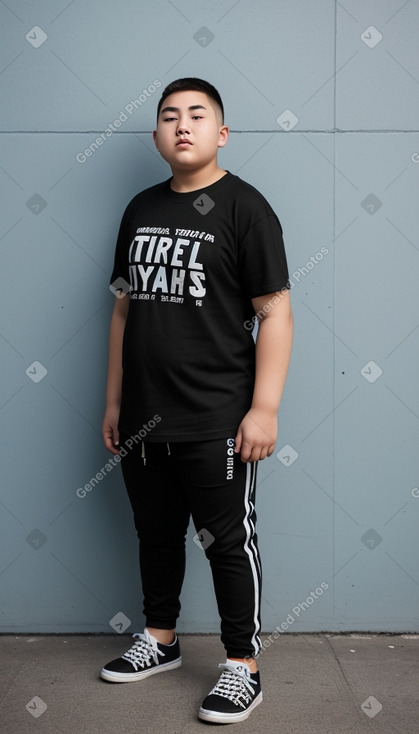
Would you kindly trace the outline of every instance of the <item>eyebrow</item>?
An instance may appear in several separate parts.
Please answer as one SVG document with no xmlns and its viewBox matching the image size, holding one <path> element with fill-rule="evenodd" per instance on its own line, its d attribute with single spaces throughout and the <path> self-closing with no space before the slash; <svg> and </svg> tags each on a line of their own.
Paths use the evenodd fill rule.
<svg viewBox="0 0 419 734">
<path fill-rule="evenodd" d="M 166 107 L 160 111 L 160 115 L 166 112 L 180 112 L 179 108 L 171 106 Z M 198 105 L 193 105 L 187 108 L 190 111 L 201 109 L 206 110 L 206 109 L 203 105 L 197 104 Z"/>
</svg>

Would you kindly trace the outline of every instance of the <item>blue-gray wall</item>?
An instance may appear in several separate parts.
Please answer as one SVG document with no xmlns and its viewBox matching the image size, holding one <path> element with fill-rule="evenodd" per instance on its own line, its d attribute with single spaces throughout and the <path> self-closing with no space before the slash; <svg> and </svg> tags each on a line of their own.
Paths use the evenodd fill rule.
<svg viewBox="0 0 419 734">
<path fill-rule="evenodd" d="M 115 466 L 85 497 L 76 495 L 109 461 L 100 436 L 104 400 L 108 324 L 114 298 L 107 288 L 118 225 L 125 205 L 136 192 L 171 175 L 151 143 L 155 109 L 163 86 L 176 77 L 194 75 L 209 79 L 222 93 L 232 134 L 219 163 L 259 188 L 275 208 L 283 225 L 291 275 L 295 331 L 294 351 L 280 413 L 279 437 L 275 455 L 260 465 L 258 497 L 259 534 L 264 563 L 263 626 L 265 631 L 418 630 L 419 398 L 417 386 L 419 330 L 418 287 L 419 72 L 417 47 L 419 3 L 399 0 L 320 0 L 158 1 L 6 0 L 0 4 L 0 21 L 4 38 L 0 85 L 3 112 L 0 178 L 4 208 L 0 234 L 2 272 L 0 346 L 1 355 L 0 418 L 2 424 L 0 566 L 2 630 L 39 632 L 134 631 L 143 625 L 135 532 L 119 469 Z M 219 623 L 207 562 L 190 529 L 180 632 L 217 632 Z"/>
</svg>

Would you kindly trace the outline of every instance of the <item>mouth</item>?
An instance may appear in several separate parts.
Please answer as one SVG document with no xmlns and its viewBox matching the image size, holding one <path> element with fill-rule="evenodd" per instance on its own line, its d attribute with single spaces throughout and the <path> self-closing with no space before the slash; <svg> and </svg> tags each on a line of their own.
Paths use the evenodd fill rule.
<svg viewBox="0 0 419 734">
<path fill-rule="evenodd" d="M 186 147 L 192 145 L 192 143 L 187 139 L 181 139 L 177 142 L 176 147 Z"/>
</svg>

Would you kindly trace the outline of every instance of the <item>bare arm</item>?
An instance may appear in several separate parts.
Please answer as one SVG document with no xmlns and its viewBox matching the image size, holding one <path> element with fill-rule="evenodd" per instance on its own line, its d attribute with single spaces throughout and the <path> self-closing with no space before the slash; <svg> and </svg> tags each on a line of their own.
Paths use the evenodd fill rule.
<svg viewBox="0 0 419 734">
<path fill-rule="evenodd" d="M 289 291 L 282 291 L 277 294 L 273 293 L 251 300 L 256 314 L 261 314 L 256 344 L 256 371 L 252 405 L 240 424 L 235 441 L 235 451 L 241 454 L 242 462 L 261 460 L 273 453 L 277 437 L 277 414 L 284 387 L 290 361 L 293 333 L 293 320 L 289 295 Z"/>
<path fill-rule="evenodd" d="M 106 448 L 113 454 L 119 454 L 119 449 L 115 447 L 119 444 L 118 422 L 120 410 L 122 383 L 122 348 L 124 331 L 129 307 L 129 298 L 126 294 L 123 298 L 116 298 L 110 325 L 108 369 L 106 396 L 106 408 L 102 428 L 102 434 Z"/>
</svg>

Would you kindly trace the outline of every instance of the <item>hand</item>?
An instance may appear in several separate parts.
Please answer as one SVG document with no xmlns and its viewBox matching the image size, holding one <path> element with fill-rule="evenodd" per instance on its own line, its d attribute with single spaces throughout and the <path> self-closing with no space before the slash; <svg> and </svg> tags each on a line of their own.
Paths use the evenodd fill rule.
<svg viewBox="0 0 419 734">
<path fill-rule="evenodd" d="M 273 453 L 277 437 L 277 416 L 256 408 L 251 408 L 245 416 L 239 426 L 235 441 L 235 452 L 241 454 L 241 460 L 244 462 L 262 460 Z"/>
<path fill-rule="evenodd" d="M 106 449 L 113 454 L 119 454 L 119 433 L 118 429 L 119 413 L 119 407 L 106 408 L 106 410 L 102 426 L 102 434 Z"/>
</svg>

